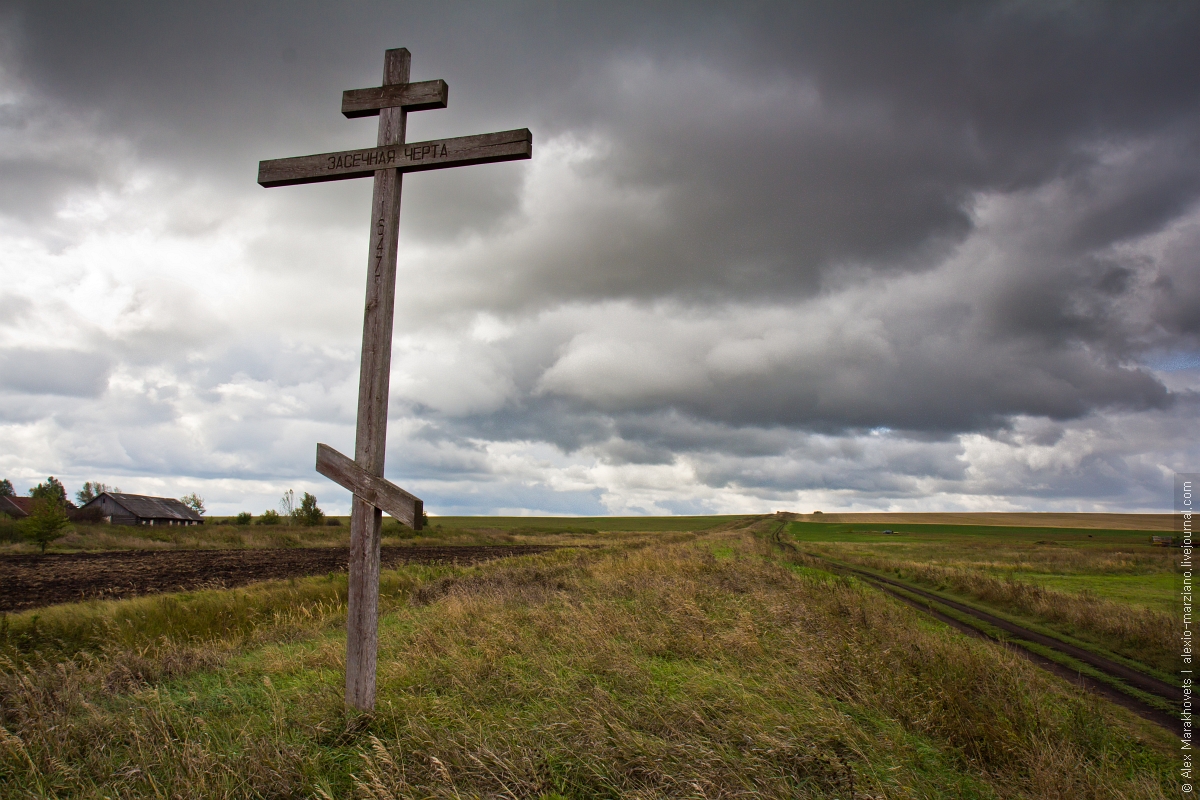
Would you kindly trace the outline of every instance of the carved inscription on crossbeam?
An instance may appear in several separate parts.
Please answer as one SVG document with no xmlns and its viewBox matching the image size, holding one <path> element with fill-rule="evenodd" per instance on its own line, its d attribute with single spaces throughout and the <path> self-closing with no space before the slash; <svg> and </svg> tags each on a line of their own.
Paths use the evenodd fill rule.
<svg viewBox="0 0 1200 800">
<path fill-rule="evenodd" d="M 379 169 L 394 168 L 403 173 L 424 171 L 477 164 L 527 159 L 532 157 L 532 134 L 527 128 L 510 131 L 427 141 L 410 144 L 387 146 L 264 161 L 260 162 L 258 183 L 265 187 L 283 186 L 367 177 Z"/>
</svg>

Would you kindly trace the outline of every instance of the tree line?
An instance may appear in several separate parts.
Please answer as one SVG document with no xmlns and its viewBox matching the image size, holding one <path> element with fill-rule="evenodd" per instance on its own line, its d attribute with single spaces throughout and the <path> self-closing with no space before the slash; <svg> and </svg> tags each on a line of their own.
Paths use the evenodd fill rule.
<svg viewBox="0 0 1200 800">
<path fill-rule="evenodd" d="M 79 509 L 106 492 L 111 493 L 121 492 L 119 488 L 100 481 L 86 481 L 75 494 L 76 504 L 69 501 L 66 487 L 55 476 L 49 476 L 47 480 L 31 488 L 27 495 L 34 500 L 29 506 L 29 515 L 18 523 L 26 538 L 39 545 L 43 554 L 49 544 L 68 533 L 72 522 L 99 522 L 99 515 L 88 516 L 79 513 Z M 250 512 L 241 512 L 235 519 L 236 524 L 272 525 L 286 523 L 304 526 L 335 525 L 341 523 L 334 519 L 327 519 L 315 496 L 305 491 L 297 504 L 294 491 L 289 489 L 279 501 L 279 511 L 270 508 L 256 518 Z M 201 515 L 206 514 L 204 499 L 194 492 L 179 498 L 181 502 Z M 0 478 L 0 497 L 17 495 L 11 480 Z M 0 520 L 6 516 L 0 511 Z"/>
</svg>

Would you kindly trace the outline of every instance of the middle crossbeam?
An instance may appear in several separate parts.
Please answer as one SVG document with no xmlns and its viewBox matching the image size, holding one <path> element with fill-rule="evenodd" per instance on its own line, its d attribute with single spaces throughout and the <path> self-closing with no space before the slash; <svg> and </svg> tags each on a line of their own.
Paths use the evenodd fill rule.
<svg viewBox="0 0 1200 800">
<path fill-rule="evenodd" d="M 260 161 L 258 183 L 264 187 L 274 187 L 369 177 L 378 169 L 393 168 L 402 173 L 415 172 L 478 164 L 529 159 L 532 155 L 532 133 L 525 128 L 501 132 L 434 140 L 409 144 L 390 145 L 297 157 Z"/>
</svg>

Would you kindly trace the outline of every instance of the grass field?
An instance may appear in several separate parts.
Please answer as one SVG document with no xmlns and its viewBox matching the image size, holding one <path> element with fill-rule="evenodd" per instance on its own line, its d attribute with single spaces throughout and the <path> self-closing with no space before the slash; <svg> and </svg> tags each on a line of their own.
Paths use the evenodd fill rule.
<svg viewBox="0 0 1200 800">
<path fill-rule="evenodd" d="M 430 517 L 430 527 L 418 533 L 387 517 L 382 530 L 384 544 L 427 544 L 450 545 L 538 543 L 567 544 L 584 542 L 581 537 L 592 537 L 592 544 L 614 541 L 624 534 L 700 531 L 746 518 L 738 516 L 674 517 Z M 331 517 L 328 525 L 310 527 L 295 525 L 236 525 L 232 517 L 209 518 L 204 525 L 180 527 L 137 527 L 75 522 L 64 536 L 50 544 L 48 552 L 80 552 L 110 550 L 141 550 L 321 547 L 349 546 L 349 517 Z M 39 553 L 40 547 L 24 539 L 17 522 L 0 522 L 0 553 Z"/>
<path fill-rule="evenodd" d="M 1173 737 L 1117 707 L 1080 693 L 1000 647 L 966 638 L 860 583 L 802 565 L 766 540 L 772 518 L 645 523 L 614 523 L 615 534 L 562 533 L 562 527 L 600 530 L 601 522 L 525 520 L 476 526 L 443 519 L 442 534 L 452 537 L 543 526 L 544 536 L 596 545 L 468 567 L 405 567 L 382 575 L 378 709 L 371 717 L 346 712 L 341 702 L 346 578 L 334 575 L 224 590 L 62 606 L 6 617 L 0 626 L 0 797 L 730 797 L 1167 797 L 1172 785 Z M 837 547 L 836 534 L 797 530 L 812 546 Z"/>
<path fill-rule="evenodd" d="M 1069 513 L 1021 512 L 947 512 L 925 513 L 902 512 L 890 513 L 828 513 L 800 514 L 781 512 L 788 518 L 793 520 L 831 524 L 849 523 L 863 527 L 886 528 L 898 525 L 935 525 L 981 527 L 1044 527 L 1059 529 L 1152 530 L 1158 532 L 1172 531 L 1175 521 L 1172 514 Z"/>
<path fill-rule="evenodd" d="M 1179 551 L 1150 546 L 1151 531 L 1030 527 L 898 524 L 890 535 L 861 523 L 821 523 L 794 521 L 787 525 L 787 535 L 809 552 L 886 573 L 1005 614 L 1019 621 L 1036 624 L 1079 640 L 1100 652 L 1123 656 L 1165 676 L 1175 672 L 1176 640 L 1170 616 L 1174 595 L 1174 563 Z"/>
<path fill-rule="evenodd" d="M 336 519 L 337 525 L 308 527 L 293 525 L 234 525 L 231 519 L 216 518 L 197 526 L 127 526 L 77 522 L 70 525 L 63 536 L 49 544 L 48 552 L 81 552 L 111 550 L 151 550 L 261 548 L 345 546 L 349 543 L 349 519 Z M 0 526 L 0 553 L 31 553 L 40 551 L 40 547 L 24 539 L 19 522 L 2 522 Z M 392 522 L 384 528 L 391 533 L 400 526 Z"/>
</svg>

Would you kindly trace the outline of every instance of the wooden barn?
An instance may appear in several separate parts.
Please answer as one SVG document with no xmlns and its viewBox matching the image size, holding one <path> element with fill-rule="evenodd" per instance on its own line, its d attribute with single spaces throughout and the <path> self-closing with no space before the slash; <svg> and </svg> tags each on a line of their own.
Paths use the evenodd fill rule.
<svg viewBox="0 0 1200 800">
<path fill-rule="evenodd" d="M 103 492 L 80 509 L 81 514 L 93 509 L 98 509 L 100 518 L 111 524 L 160 526 L 165 525 L 194 525 L 203 524 L 203 519 L 200 514 L 177 499 L 147 496 L 115 492 Z"/>
</svg>

